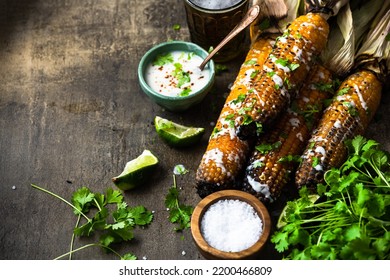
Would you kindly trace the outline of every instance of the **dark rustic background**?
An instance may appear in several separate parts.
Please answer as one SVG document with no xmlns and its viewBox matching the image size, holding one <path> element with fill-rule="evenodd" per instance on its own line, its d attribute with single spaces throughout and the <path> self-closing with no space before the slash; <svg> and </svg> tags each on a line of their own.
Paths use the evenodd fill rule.
<svg viewBox="0 0 390 280">
<path fill-rule="evenodd" d="M 189 230 L 179 233 L 173 231 L 173 226 L 167 219 L 168 214 L 164 205 L 164 198 L 172 184 L 172 171 L 175 164 L 182 164 L 191 172 L 177 178 L 181 193 L 181 202 L 195 206 L 200 199 L 194 190 L 194 175 L 207 141 L 225 98 L 243 60 L 243 55 L 227 64 L 228 70 L 218 75 L 214 89 L 202 103 L 185 113 L 170 113 L 153 103 L 142 92 L 137 81 L 137 66 L 143 54 L 155 44 L 173 39 L 190 40 L 182 0 L 143 1 L 139 0 L 118 0 L 114 1 L 94 0 L 60 0 L 56 1 L 34 0 L 20 0 L 8 1 L 0 0 L 0 250 L 0 259 L 52 259 L 68 251 L 73 227 L 76 222 L 76 217 L 68 206 L 48 195 L 32 188 L 29 184 L 34 183 L 69 199 L 73 191 L 84 185 L 96 192 L 102 192 L 108 187 L 114 187 L 110 179 L 121 172 L 126 162 L 136 157 L 145 149 L 151 150 L 160 160 L 159 168 L 147 185 L 125 194 L 126 201 L 133 206 L 141 204 L 156 212 L 154 220 L 148 228 L 135 231 L 135 240 L 116 248 L 121 253 L 132 252 L 140 259 L 202 259 L 193 244 Z M 188 125 L 206 127 L 206 132 L 200 144 L 188 149 L 174 149 L 169 147 L 158 138 L 151 121 L 157 115 Z M 390 137 L 388 107 L 390 102 L 389 95 L 384 95 L 381 107 L 367 134 L 382 143 L 386 149 L 390 150 Z M 91 248 L 73 255 L 77 259 L 115 259 L 114 254 L 105 254 L 98 248 Z M 269 247 L 264 253 L 264 259 L 276 257 Z M 86 239 L 76 239 L 75 248 L 91 241 Z M 182 28 L 178 32 L 173 29 L 173 24 L 180 24 Z"/>
</svg>

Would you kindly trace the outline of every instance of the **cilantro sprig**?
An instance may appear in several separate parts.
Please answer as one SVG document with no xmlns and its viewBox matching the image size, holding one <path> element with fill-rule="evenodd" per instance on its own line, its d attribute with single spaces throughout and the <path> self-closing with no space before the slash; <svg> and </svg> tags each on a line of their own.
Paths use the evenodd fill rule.
<svg viewBox="0 0 390 280">
<path fill-rule="evenodd" d="M 181 231 L 185 229 L 190 227 L 191 216 L 194 209 L 192 206 L 180 203 L 179 198 L 179 191 L 177 187 L 176 181 L 176 177 L 177 176 L 173 175 L 173 186 L 169 189 L 167 194 L 165 198 L 165 205 L 168 209 L 169 213 L 169 221 L 178 225 L 173 229 L 176 231 Z"/>
<path fill-rule="evenodd" d="M 348 149 L 348 158 L 340 168 L 333 168 L 325 173 L 325 184 L 318 184 L 318 195 L 310 194 L 306 188 L 300 189 L 300 198 L 288 202 L 280 221 L 281 226 L 273 235 L 271 239 L 278 251 L 285 254 L 286 259 L 390 259 L 390 162 L 389 153 L 381 149 L 379 143 L 373 140 L 369 140 L 361 136 L 357 136 L 346 142 Z"/>
<path fill-rule="evenodd" d="M 153 65 L 162 66 L 166 64 L 173 63 L 174 59 L 171 53 L 164 53 L 156 56 L 155 60 L 153 61 Z"/>
<path fill-rule="evenodd" d="M 112 252 L 121 259 L 136 259 L 135 255 L 129 253 L 122 256 L 112 248 L 113 244 L 134 239 L 133 229 L 138 226 L 144 226 L 150 224 L 153 219 L 153 214 L 143 206 L 131 207 L 127 205 L 121 192 L 113 189 L 109 188 L 103 193 L 95 193 L 86 187 L 81 187 L 72 194 L 71 202 L 58 195 L 50 191 L 36 185 L 32 184 L 32 187 L 51 195 L 65 203 L 72 208 L 74 213 L 77 217 L 77 221 L 71 239 L 70 251 L 56 258 L 60 259 L 67 256 L 71 259 L 73 253 L 94 246 L 100 247 L 107 252 Z M 85 245 L 76 249 L 73 248 L 75 236 L 84 237 L 92 236 L 94 234 L 99 234 L 99 242 Z M 108 205 L 115 205 L 114 210 Z M 84 224 L 81 220 L 85 220 Z"/>
</svg>

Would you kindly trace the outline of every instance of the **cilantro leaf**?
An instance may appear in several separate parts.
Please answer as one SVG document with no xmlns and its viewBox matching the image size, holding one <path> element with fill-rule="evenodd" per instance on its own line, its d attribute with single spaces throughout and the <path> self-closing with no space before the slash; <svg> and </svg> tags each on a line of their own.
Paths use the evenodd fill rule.
<svg viewBox="0 0 390 280">
<path fill-rule="evenodd" d="M 174 229 L 176 231 L 181 231 L 185 229 L 190 227 L 190 222 L 192 213 L 194 208 L 192 206 L 188 205 L 181 204 L 179 201 L 179 192 L 177 188 L 175 175 L 173 175 L 173 182 L 174 180 L 173 186 L 169 189 L 167 194 L 165 198 L 165 205 L 168 209 L 169 213 L 169 217 L 168 218 L 171 223 L 178 224 Z"/>
<path fill-rule="evenodd" d="M 257 64 L 257 59 L 251 59 L 246 61 L 245 60 L 244 65 L 253 65 Z"/>
<path fill-rule="evenodd" d="M 275 243 L 275 249 L 280 253 L 286 251 L 289 247 L 288 237 L 288 233 L 286 232 L 278 232 L 272 236 L 271 239 L 272 242 Z"/>
<path fill-rule="evenodd" d="M 137 257 L 134 255 L 130 253 L 128 253 L 124 255 L 121 257 L 121 260 L 137 260 Z"/>
<path fill-rule="evenodd" d="M 117 190 L 113 190 L 112 188 L 108 188 L 106 191 L 105 195 L 106 199 L 105 201 L 107 204 L 120 203 L 123 201 L 123 196 L 121 192 Z"/>
<path fill-rule="evenodd" d="M 133 230 L 135 226 L 143 226 L 151 223 L 154 215 L 143 206 L 130 207 L 123 200 L 123 196 L 119 191 L 109 188 L 103 193 L 93 193 L 88 187 L 81 187 L 73 193 L 70 202 L 56 194 L 32 184 L 32 187 L 45 192 L 62 201 L 72 208 L 74 213 L 79 216 L 76 225 L 73 230 L 73 236 L 89 237 L 95 234 L 99 235 L 99 242 L 85 245 L 60 256 L 57 259 L 67 256 L 71 259 L 72 254 L 77 251 L 93 246 L 99 246 L 106 252 L 112 252 L 122 259 L 137 259 L 133 254 L 127 254 L 122 256 L 116 252 L 111 248 L 111 244 L 130 240 L 134 238 Z M 117 210 L 111 211 L 106 207 L 109 204 L 116 204 Z M 94 214 L 91 218 L 86 215 L 93 209 Z M 86 222 L 80 225 L 81 217 L 86 218 Z M 73 249 L 73 237 L 71 247 Z"/>
<path fill-rule="evenodd" d="M 87 213 L 95 196 L 90 190 L 90 189 L 86 187 L 82 187 L 73 193 L 72 198 L 72 200 L 71 198 L 72 203 L 79 211 L 74 210 L 75 214 L 79 216 L 80 212 Z"/>
<path fill-rule="evenodd" d="M 165 54 L 161 54 L 157 55 L 156 59 L 153 61 L 153 65 L 162 66 L 166 64 L 173 63 L 174 59 L 171 53 L 163 53 Z"/>
<path fill-rule="evenodd" d="M 281 141 L 277 141 L 277 142 L 271 144 L 267 143 L 260 144 L 256 146 L 255 145 L 255 149 L 261 153 L 262 154 L 266 154 L 272 151 L 277 149 L 282 145 Z"/>
</svg>

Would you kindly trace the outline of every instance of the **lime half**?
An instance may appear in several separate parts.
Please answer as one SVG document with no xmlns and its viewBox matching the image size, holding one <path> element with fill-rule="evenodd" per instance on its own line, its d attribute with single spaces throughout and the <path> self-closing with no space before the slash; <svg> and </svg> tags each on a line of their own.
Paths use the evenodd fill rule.
<svg viewBox="0 0 390 280">
<path fill-rule="evenodd" d="M 190 146 L 198 142 L 201 138 L 205 130 L 204 128 L 196 127 L 190 127 L 182 125 L 160 117 L 156 115 L 154 125 L 155 123 L 155 128 L 159 136 L 164 140 L 170 145 L 174 147 L 183 147 Z"/>
<path fill-rule="evenodd" d="M 122 173 L 118 176 L 112 178 L 113 183 L 121 190 L 129 190 L 134 188 L 146 182 L 147 178 L 149 178 L 152 173 L 156 167 L 158 163 L 158 158 L 152 154 L 149 150 L 144 150 L 142 154 L 136 158 L 126 163 L 125 167 Z"/>
<path fill-rule="evenodd" d="M 277 223 L 276 228 L 279 229 L 283 227 L 287 224 L 285 220 L 286 213 L 287 209 L 288 206 L 286 205 L 283 209 L 278 219 Z M 311 194 L 313 195 L 309 195 L 309 198 L 310 202 L 314 204 L 319 198 L 320 196 L 316 194 Z"/>
</svg>

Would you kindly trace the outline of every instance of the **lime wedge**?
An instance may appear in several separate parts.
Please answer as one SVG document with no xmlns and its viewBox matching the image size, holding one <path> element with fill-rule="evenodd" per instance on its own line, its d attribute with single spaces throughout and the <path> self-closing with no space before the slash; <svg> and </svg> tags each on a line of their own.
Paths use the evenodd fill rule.
<svg viewBox="0 0 390 280">
<path fill-rule="evenodd" d="M 286 205 L 283 209 L 278 219 L 277 223 L 276 228 L 279 229 L 286 225 L 287 225 L 284 218 L 285 218 L 286 212 L 288 206 Z M 313 195 L 309 195 L 309 198 L 310 202 L 314 204 L 319 198 L 320 196 L 316 194 L 311 194 Z"/>
<path fill-rule="evenodd" d="M 156 130 L 158 135 L 170 145 L 174 147 L 183 147 L 190 146 L 198 142 L 201 138 L 205 130 L 204 128 L 196 127 L 190 127 L 182 125 L 160 117 L 156 116 L 154 121 Z"/>
<path fill-rule="evenodd" d="M 156 167 L 158 163 L 158 158 L 152 154 L 149 150 L 144 150 L 142 154 L 136 158 L 126 163 L 125 167 L 122 173 L 118 176 L 112 178 L 113 183 L 121 190 L 129 190 L 134 188 L 140 185 L 145 183 L 148 178 L 149 178 Z"/>
</svg>

